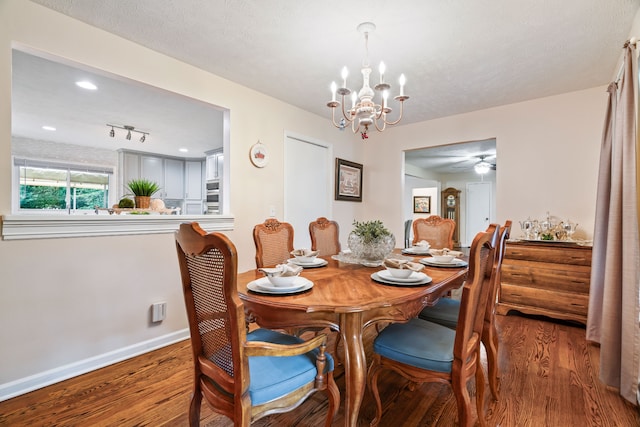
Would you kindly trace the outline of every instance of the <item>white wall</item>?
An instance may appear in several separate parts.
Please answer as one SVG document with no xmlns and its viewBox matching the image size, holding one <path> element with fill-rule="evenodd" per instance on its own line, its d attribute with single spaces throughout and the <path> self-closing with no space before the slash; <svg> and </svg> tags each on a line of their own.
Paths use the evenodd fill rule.
<svg viewBox="0 0 640 427">
<path fill-rule="evenodd" d="M 187 325 L 172 234 L 12 241 L 0 242 L 0 397 L 21 387 L 56 378 L 128 352 L 135 352 L 182 335 Z M 253 226 L 269 216 L 269 206 L 276 206 L 276 217 L 283 218 L 283 148 L 285 131 L 289 131 L 334 145 L 334 156 L 362 163 L 362 141 L 327 124 L 329 119 L 313 115 L 286 104 L 27 1 L 1 0 L 0 5 L 0 215 L 10 214 L 11 90 L 11 47 L 16 46 L 32 48 L 230 109 L 231 121 L 229 156 L 231 213 L 235 215 L 235 230 L 227 233 L 237 247 L 240 271 L 253 268 L 255 251 L 251 233 Z M 344 243 L 352 221 L 363 207 L 360 203 L 334 202 L 332 216 L 341 224 Z M 270 149 L 270 164 L 262 169 L 252 167 L 248 154 L 250 146 L 260 139 Z M 148 323 L 148 308 L 155 301 L 167 301 L 168 318 L 157 327 Z"/>
<path fill-rule="evenodd" d="M 569 218 L 580 224 L 576 238 L 590 238 L 593 232 L 595 195 L 600 142 L 606 97 L 604 87 L 590 89 L 413 124 L 388 129 L 383 136 L 368 139 L 365 161 L 368 188 L 375 188 L 375 194 L 365 192 L 367 210 L 377 213 L 396 235 L 402 235 L 403 215 L 401 193 L 397 191 L 403 180 L 401 151 L 465 141 L 496 138 L 499 166 L 495 176 L 496 200 L 496 221 L 503 223 L 507 218 L 514 221 L 514 236 L 520 235 L 517 221 L 532 217 L 542 217 L 548 211 L 563 218 Z"/>
</svg>

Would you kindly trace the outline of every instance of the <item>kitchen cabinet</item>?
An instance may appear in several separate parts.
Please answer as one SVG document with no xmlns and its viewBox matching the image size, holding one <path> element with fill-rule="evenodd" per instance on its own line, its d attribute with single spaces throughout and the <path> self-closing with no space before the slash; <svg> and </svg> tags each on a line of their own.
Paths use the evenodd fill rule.
<svg viewBox="0 0 640 427">
<path fill-rule="evenodd" d="M 162 199 L 172 206 L 182 208 L 183 213 L 202 214 L 204 210 L 205 189 L 204 182 L 204 159 L 187 159 L 156 155 L 125 150 L 121 150 L 119 154 L 120 166 L 119 176 L 122 190 L 119 197 L 129 194 L 126 184 L 132 179 L 142 178 L 157 182 L 161 188 L 153 197 Z"/>
<path fill-rule="evenodd" d="M 586 325 L 588 309 L 592 250 L 591 246 L 581 246 L 571 242 L 542 242 L 508 241 L 501 271 L 501 279 L 496 310 L 498 314 L 506 314 L 513 309 L 528 314 L 543 315 L 558 319 L 575 321 Z"/>
<path fill-rule="evenodd" d="M 185 164 L 184 160 L 168 159 L 164 159 L 164 183 L 163 198 L 170 199 L 183 199 L 185 196 Z"/>
<path fill-rule="evenodd" d="M 204 179 L 203 178 L 203 162 L 199 161 L 185 161 L 185 198 L 188 199 L 202 200 L 203 198 Z"/>
</svg>

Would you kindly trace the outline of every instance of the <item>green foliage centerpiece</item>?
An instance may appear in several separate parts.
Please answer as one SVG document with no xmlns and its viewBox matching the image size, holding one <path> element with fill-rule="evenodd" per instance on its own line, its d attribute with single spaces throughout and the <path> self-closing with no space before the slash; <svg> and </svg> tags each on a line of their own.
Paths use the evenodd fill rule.
<svg viewBox="0 0 640 427">
<path fill-rule="evenodd" d="M 392 252 L 395 245 L 395 238 L 392 233 L 388 230 L 380 220 L 372 220 L 374 221 L 353 222 L 354 229 L 350 234 L 348 238 L 348 245 L 354 256 L 361 261 L 362 264 L 368 266 L 377 266 L 381 265 L 384 259 Z"/>
<path fill-rule="evenodd" d="M 129 189 L 135 196 L 135 200 L 136 208 L 141 209 L 145 209 L 149 208 L 151 196 L 161 189 L 156 182 L 141 178 L 142 179 L 134 179 L 129 181 L 127 185 Z"/>
</svg>

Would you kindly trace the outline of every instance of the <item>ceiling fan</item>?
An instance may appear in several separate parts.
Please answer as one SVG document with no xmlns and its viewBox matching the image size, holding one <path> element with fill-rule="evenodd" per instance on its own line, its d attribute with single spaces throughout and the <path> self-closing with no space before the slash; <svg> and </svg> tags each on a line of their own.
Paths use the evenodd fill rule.
<svg viewBox="0 0 640 427">
<path fill-rule="evenodd" d="M 475 164 L 474 167 L 475 172 L 479 174 L 485 174 L 489 172 L 489 170 L 496 170 L 496 165 L 494 162 L 493 164 L 485 160 L 491 156 L 486 156 L 482 155 L 480 156 L 478 156 L 478 157 L 480 161 Z"/>
<path fill-rule="evenodd" d="M 458 169 L 470 170 L 472 169 L 479 173 L 483 174 L 488 172 L 490 170 L 496 170 L 496 164 L 495 160 L 491 161 L 493 159 L 495 159 L 496 155 L 484 154 L 479 155 L 475 155 L 467 157 L 459 161 L 453 168 Z"/>
</svg>

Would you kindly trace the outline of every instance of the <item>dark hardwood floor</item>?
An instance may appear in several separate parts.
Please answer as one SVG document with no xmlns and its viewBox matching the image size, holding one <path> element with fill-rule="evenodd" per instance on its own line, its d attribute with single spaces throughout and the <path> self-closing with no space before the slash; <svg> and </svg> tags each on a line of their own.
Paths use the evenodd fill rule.
<svg viewBox="0 0 640 427">
<path fill-rule="evenodd" d="M 488 426 L 517 427 L 524 426 L 575 427 L 598 426 L 625 427 L 640 426 L 640 417 L 637 409 L 599 382 L 599 349 L 585 341 L 585 328 L 541 319 L 511 315 L 498 317 L 497 323 L 500 339 L 501 398 L 497 403 L 491 399 L 488 387 L 484 406 Z M 189 341 L 180 343 L 0 403 L 0 426 L 188 426 L 187 413 L 191 389 L 191 363 Z M 392 373 L 383 373 L 380 381 L 384 410 L 381 425 L 394 427 L 427 426 L 449 427 L 457 425 L 456 402 L 448 385 L 425 384 L 410 392 L 402 378 Z M 266 417 L 255 422 L 254 426 L 322 426 L 326 413 L 326 397 L 318 393 L 293 412 Z M 214 413 L 203 403 L 201 426 L 233 426 L 231 421 Z M 371 395 L 366 393 L 360 416 L 360 425 L 366 426 L 373 417 L 374 410 Z M 376 328 L 369 328 L 365 334 L 365 343 L 369 351 Z M 336 373 L 338 385 L 344 393 L 344 376 L 342 368 L 338 366 Z M 345 420 L 342 406 L 333 424 L 340 427 Z"/>
</svg>

